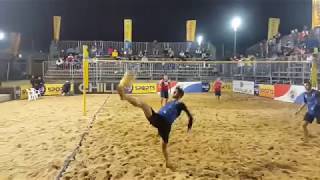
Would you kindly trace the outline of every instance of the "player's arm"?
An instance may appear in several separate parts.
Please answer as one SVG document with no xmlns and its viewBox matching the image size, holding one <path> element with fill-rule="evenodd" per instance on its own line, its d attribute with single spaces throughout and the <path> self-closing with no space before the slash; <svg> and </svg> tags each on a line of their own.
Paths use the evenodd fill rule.
<svg viewBox="0 0 320 180">
<path fill-rule="evenodd" d="M 295 112 L 295 114 L 296 114 L 300 113 L 302 109 L 307 105 L 305 104 L 304 104 L 300 106 L 298 110 L 298 111 Z"/>
<path fill-rule="evenodd" d="M 299 107 L 299 108 L 295 113 L 296 115 L 301 112 L 302 109 L 306 106 L 307 102 L 306 98 L 304 96 L 304 104 Z M 318 95 L 318 97 L 319 97 L 319 96 Z M 320 101 L 319 100 L 319 102 L 320 102 Z"/>
<path fill-rule="evenodd" d="M 192 115 L 184 103 L 182 103 L 182 110 L 185 111 L 189 119 L 188 126 L 188 131 L 190 131 L 192 127 L 193 123 L 193 116 Z"/>
</svg>

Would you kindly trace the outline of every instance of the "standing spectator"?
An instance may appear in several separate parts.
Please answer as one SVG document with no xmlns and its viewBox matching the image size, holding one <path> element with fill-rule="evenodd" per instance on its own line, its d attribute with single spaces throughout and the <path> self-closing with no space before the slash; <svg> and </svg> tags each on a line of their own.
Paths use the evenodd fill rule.
<svg viewBox="0 0 320 180">
<path fill-rule="evenodd" d="M 163 77 L 160 81 L 159 83 L 160 87 L 161 102 L 161 106 L 163 106 L 167 104 L 168 103 L 169 95 L 169 90 L 171 93 L 170 86 L 170 82 L 167 75 L 163 75 Z M 163 102 L 165 99 L 165 104 L 163 104 Z"/>
<path fill-rule="evenodd" d="M 157 40 L 154 40 L 152 44 L 152 53 L 154 56 L 158 56 L 159 54 L 159 49 Z"/>
<path fill-rule="evenodd" d="M 35 82 L 36 80 L 34 75 L 32 75 L 30 81 L 31 86 L 32 84 L 32 88 L 35 88 Z"/>
</svg>

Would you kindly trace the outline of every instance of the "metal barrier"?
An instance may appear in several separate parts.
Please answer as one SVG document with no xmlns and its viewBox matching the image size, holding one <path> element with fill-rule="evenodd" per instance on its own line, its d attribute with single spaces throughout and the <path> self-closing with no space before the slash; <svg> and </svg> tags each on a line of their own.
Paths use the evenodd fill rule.
<svg viewBox="0 0 320 180">
<path fill-rule="evenodd" d="M 137 55 L 141 52 L 146 53 L 147 56 L 154 56 L 159 55 L 161 58 L 164 54 L 164 51 L 170 49 L 174 52 L 175 56 L 178 56 L 180 52 L 185 52 L 188 50 L 190 54 L 194 54 L 197 49 L 201 48 L 205 50 L 211 54 L 210 58 L 211 57 L 215 58 L 216 54 L 216 49 L 212 44 L 208 43 L 204 43 L 199 47 L 198 43 L 178 42 L 131 42 L 132 55 Z M 87 45 L 90 49 L 93 47 L 102 52 L 102 54 L 107 54 L 107 49 L 109 48 L 116 49 L 121 52 L 124 48 L 124 42 L 106 41 L 59 41 L 57 44 L 53 43 L 52 46 L 57 46 L 56 51 L 60 51 L 62 50 L 66 51 L 71 50 L 80 54 L 81 53 L 81 49 L 83 45 Z M 53 54 L 59 54 L 59 52 L 50 52 Z M 52 50 L 53 51 L 54 47 Z"/>
<path fill-rule="evenodd" d="M 104 60 L 98 60 L 89 62 L 89 67 L 90 81 L 93 82 L 118 81 L 127 70 L 135 71 L 137 79 L 144 80 L 158 80 L 163 74 L 167 74 L 172 80 L 183 81 L 209 81 L 219 77 L 224 79 L 247 80 L 270 84 L 277 83 L 282 83 L 301 84 L 310 77 L 311 63 L 306 61 L 245 61 L 241 62 L 221 61 L 156 61 L 150 61 L 146 62 L 138 61 L 126 61 Z M 43 65 L 47 67 L 46 78 L 53 79 L 61 79 L 82 80 L 82 65 L 80 64 L 65 66 L 61 69 L 57 68 L 53 61 L 48 61 Z"/>
</svg>

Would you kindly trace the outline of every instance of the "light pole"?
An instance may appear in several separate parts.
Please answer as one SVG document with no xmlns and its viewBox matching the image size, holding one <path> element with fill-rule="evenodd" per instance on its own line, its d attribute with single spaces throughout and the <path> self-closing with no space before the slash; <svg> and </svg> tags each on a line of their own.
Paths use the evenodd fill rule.
<svg viewBox="0 0 320 180">
<path fill-rule="evenodd" d="M 239 27 L 241 24 L 241 19 L 239 17 L 235 17 L 235 19 L 234 17 L 231 23 L 232 27 L 234 31 L 234 56 L 238 55 L 237 54 L 237 31 Z"/>
</svg>

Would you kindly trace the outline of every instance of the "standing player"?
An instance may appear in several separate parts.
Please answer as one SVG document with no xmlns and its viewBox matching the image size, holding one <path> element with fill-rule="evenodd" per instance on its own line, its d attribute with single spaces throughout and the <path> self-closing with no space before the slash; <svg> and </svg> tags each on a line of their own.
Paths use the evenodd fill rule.
<svg viewBox="0 0 320 180">
<path fill-rule="evenodd" d="M 160 87 L 161 104 L 161 106 L 166 105 L 168 103 L 169 95 L 169 90 L 171 93 L 170 86 L 170 82 L 167 75 L 163 75 L 163 77 L 160 81 L 159 83 Z M 165 99 L 165 104 L 163 104 L 163 102 Z"/>
<path fill-rule="evenodd" d="M 305 121 L 303 125 L 304 135 L 304 141 L 307 142 L 309 137 L 309 133 L 307 127 L 310 124 L 316 119 L 318 124 L 320 124 L 320 95 L 319 91 L 312 89 L 311 84 L 310 82 L 307 82 L 304 84 L 306 91 L 304 94 L 304 103 L 299 109 L 296 113 L 297 115 L 306 105 L 307 107 L 307 112 L 304 117 L 304 121 Z"/>
<path fill-rule="evenodd" d="M 222 82 L 219 77 L 215 82 L 214 85 L 214 89 L 215 95 L 220 102 L 221 92 L 222 86 Z"/>
</svg>

